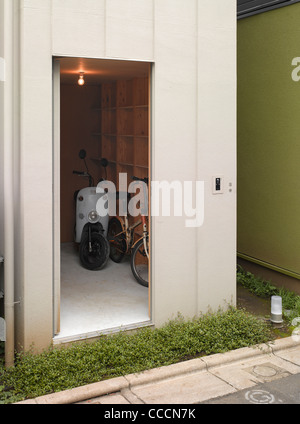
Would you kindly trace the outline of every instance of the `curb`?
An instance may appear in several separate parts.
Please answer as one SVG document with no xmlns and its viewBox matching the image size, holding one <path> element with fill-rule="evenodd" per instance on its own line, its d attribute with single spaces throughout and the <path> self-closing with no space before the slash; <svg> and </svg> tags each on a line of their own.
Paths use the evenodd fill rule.
<svg viewBox="0 0 300 424">
<path fill-rule="evenodd" d="M 99 382 L 43 396 L 15 403 L 18 404 L 71 404 L 118 392 L 125 389 L 152 384 L 159 381 L 193 373 L 201 371 L 207 371 L 212 368 L 218 367 L 250 358 L 258 357 L 267 354 L 273 354 L 276 352 L 289 349 L 300 346 L 300 341 L 296 341 L 291 337 L 280 339 L 251 347 L 247 347 L 223 353 L 219 353 L 178 363 L 125 376 Z"/>
</svg>

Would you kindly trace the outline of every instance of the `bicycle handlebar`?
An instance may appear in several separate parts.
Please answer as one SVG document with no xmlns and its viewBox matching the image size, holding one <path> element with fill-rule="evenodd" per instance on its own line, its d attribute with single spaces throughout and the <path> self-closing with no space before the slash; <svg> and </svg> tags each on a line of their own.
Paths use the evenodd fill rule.
<svg viewBox="0 0 300 424">
<path fill-rule="evenodd" d="M 91 178 L 91 175 L 88 173 L 84 171 L 79 171 L 73 170 L 73 174 L 80 176 L 87 177 Z"/>
<path fill-rule="evenodd" d="M 135 181 L 141 181 L 146 183 L 147 185 L 149 180 L 147 177 L 143 178 L 135 177 L 137 176 L 132 176 L 132 179 Z"/>
</svg>

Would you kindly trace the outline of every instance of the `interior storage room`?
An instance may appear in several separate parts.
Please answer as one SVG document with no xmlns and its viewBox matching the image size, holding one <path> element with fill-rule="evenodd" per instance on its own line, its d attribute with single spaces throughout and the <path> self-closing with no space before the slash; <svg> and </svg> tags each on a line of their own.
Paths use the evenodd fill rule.
<svg viewBox="0 0 300 424">
<path fill-rule="evenodd" d="M 88 179 L 73 173 L 74 169 L 83 172 L 88 169 L 94 180 L 94 187 L 102 179 L 113 182 L 118 190 L 119 173 L 126 173 L 129 185 L 134 175 L 140 178 L 149 178 L 149 168 L 150 124 L 149 120 L 150 104 L 150 63 L 112 60 L 69 58 L 55 58 L 60 64 L 60 234 L 61 240 L 60 304 L 59 325 L 54 341 L 70 340 L 89 337 L 123 328 L 128 329 L 150 324 L 150 289 L 137 283 L 131 271 L 129 254 L 119 263 L 115 263 L 109 258 L 105 266 L 99 270 L 88 270 L 82 266 L 79 256 L 79 246 L 74 237 L 76 221 L 76 193 L 89 185 Z M 84 161 L 78 153 L 83 150 L 87 153 Z M 101 161 L 104 157 L 107 161 L 107 166 L 103 167 Z M 84 79 L 84 84 L 79 84 L 79 78 Z"/>
</svg>

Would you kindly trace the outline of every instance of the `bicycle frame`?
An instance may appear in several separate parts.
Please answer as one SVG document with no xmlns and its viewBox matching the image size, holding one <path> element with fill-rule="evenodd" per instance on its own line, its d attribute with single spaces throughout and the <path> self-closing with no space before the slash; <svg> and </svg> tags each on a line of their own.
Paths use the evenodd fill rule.
<svg viewBox="0 0 300 424">
<path fill-rule="evenodd" d="M 133 245 L 132 248 L 142 239 L 143 239 L 144 247 L 148 260 L 149 260 L 149 255 L 147 243 L 148 232 L 147 225 L 147 218 L 144 214 L 143 216 L 142 214 L 140 223 L 144 224 L 143 225 L 143 236 L 138 239 Z"/>
<path fill-rule="evenodd" d="M 147 284 L 145 279 L 139 275 L 139 271 L 137 271 L 135 261 L 137 257 L 137 252 L 149 260 L 150 252 L 149 254 L 148 235 L 149 235 L 147 226 L 148 220 L 148 216 L 145 211 L 144 198 L 141 202 L 141 206 L 140 215 L 141 219 L 138 220 L 131 225 L 129 223 L 129 218 L 127 214 L 122 214 L 112 217 L 110 222 L 112 226 L 109 225 L 108 234 L 109 232 L 109 242 L 111 246 L 110 257 L 114 262 L 119 263 L 122 259 L 124 255 L 130 253 L 131 255 L 131 267 L 134 275 L 140 284 L 145 285 Z M 131 177 L 135 181 L 140 181 L 148 184 L 148 178 L 141 179 L 137 177 Z M 141 230 L 137 233 L 135 229 L 142 224 L 142 236 L 140 236 Z M 145 187 L 139 189 L 144 191 L 144 196 L 149 194 L 145 191 Z M 112 232 L 109 231 L 111 227 Z M 141 249 L 142 245 L 144 249 Z"/>
<path fill-rule="evenodd" d="M 132 242 L 132 238 L 133 238 L 132 234 L 132 230 L 133 230 L 142 224 L 142 220 L 140 220 L 134 223 L 133 225 L 129 226 L 129 223 L 128 216 L 124 216 L 124 219 L 119 217 L 116 218 L 120 221 L 120 222 L 123 229 L 124 230 L 114 235 L 114 238 L 116 238 L 123 234 L 125 234 L 126 238 L 126 242 L 127 246 L 126 252 L 128 252 L 129 249 L 133 247 Z"/>
</svg>

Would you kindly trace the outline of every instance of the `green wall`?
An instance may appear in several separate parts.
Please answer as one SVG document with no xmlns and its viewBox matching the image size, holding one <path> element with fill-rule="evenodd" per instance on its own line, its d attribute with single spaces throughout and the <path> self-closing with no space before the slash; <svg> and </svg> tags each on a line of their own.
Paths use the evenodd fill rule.
<svg viewBox="0 0 300 424">
<path fill-rule="evenodd" d="M 300 279 L 300 82 L 292 81 L 292 61 L 294 57 L 300 57 L 300 3 L 292 5 L 238 21 L 238 253 L 256 259 L 296 277 Z"/>
</svg>

